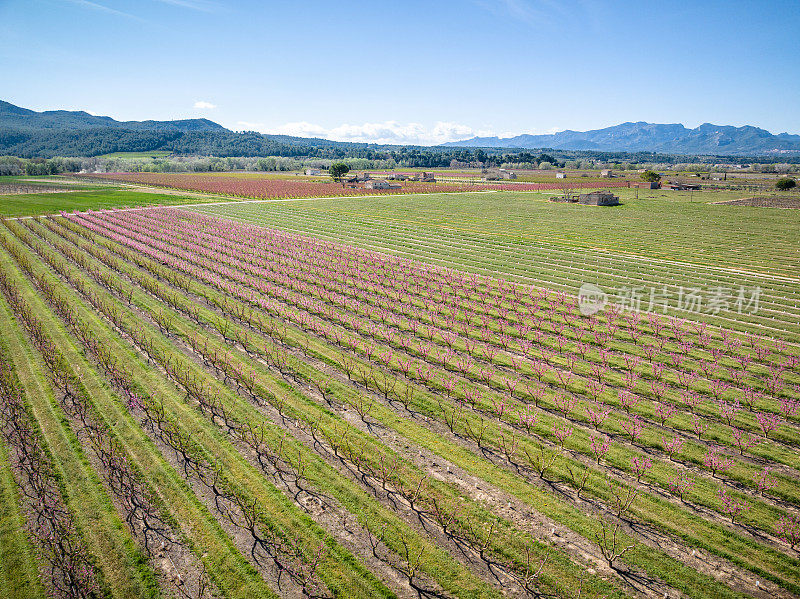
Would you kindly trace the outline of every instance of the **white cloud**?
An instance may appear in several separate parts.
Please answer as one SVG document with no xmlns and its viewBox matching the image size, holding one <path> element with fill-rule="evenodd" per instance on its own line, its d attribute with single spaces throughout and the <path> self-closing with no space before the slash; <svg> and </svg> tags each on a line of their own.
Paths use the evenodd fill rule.
<svg viewBox="0 0 800 599">
<path fill-rule="evenodd" d="M 194 108 L 197 109 L 213 109 L 217 107 L 216 105 L 206 101 L 196 101 L 194 104 Z"/>
<path fill-rule="evenodd" d="M 513 137 L 525 133 L 533 135 L 552 134 L 562 130 L 556 126 L 545 130 L 534 128 L 517 131 L 498 131 L 485 129 L 474 129 L 470 126 L 452 122 L 440 121 L 429 127 L 419 123 L 401 123 L 389 120 L 384 122 L 356 124 L 344 124 L 330 128 L 305 121 L 290 122 L 277 126 L 272 126 L 261 122 L 237 121 L 240 130 L 255 131 L 268 134 L 310 138 L 314 137 L 338 141 L 407 145 L 436 145 L 453 141 L 459 141 L 476 137 L 498 137 L 502 139 Z"/>
<path fill-rule="evenodd" d="M 339 141 L 364 142 L 386 144 L 435 145 L 451 141 L 463 140 L 479 135 L 492 135 L 492 132 L 475 130 L 469 126 L 457 123 L 440 121 L 431 126 L 426 126 L 420 123 L 401 123 L 389 120 L 382 122 L 355 124 L 344 124 L 330 128 L 303 121 L 286 123 L 276 127 L 254 122 L 240 121 L 237 124 L 248 130 L 255 130 L 263 133 L 289 135 L 300 137 L 319 137 Z"/>
</svg>

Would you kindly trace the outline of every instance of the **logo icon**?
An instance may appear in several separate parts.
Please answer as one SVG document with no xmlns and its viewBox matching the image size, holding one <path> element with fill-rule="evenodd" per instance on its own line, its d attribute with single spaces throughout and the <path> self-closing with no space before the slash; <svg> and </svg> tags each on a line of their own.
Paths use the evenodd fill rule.
<svg viewBox="0 0 800 599">
<path fill-rule="evenodd" d="M 597 313 L 604 308 L 608 300 L 607 294 L 598 286 L 590 283 L 584 283 L 580 288 L 578 292 L 578 307 L 581 314 L 585 316 L 590 316 Z"/>
</svg>

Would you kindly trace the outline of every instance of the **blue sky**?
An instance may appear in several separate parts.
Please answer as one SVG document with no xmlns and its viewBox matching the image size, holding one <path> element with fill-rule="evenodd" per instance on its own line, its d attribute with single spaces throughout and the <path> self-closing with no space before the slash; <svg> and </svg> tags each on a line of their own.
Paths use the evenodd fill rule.
<svg viewBox="0 0 800 599">
<path fill-rule="evenodd" d="M 642 2 L 585 0 L 304 1 L 164 0 L 0 0 L 0 98 L 32 109 L 82 109 L 124 120 L 206 117 L 232 128 L 357 140 L 435 143 L 482 134 L 540 133 L 566 129 L 582 130 L 639 120 L 662 123 L 756 125 L 774 132 L 800 133 L 800 4 L 799 0 Z"/>
</svg>

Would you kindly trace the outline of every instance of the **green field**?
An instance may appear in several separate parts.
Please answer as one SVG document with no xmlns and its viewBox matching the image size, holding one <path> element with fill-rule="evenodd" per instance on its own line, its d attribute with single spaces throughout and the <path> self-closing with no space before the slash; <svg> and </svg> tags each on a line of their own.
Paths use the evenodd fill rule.
<svg viewBox="0 0 800 599">
<path fill-rule="evenodd" d="M 67 193 L 43 193 L 8 195 L 0 195 L 0 217 L 16 217 L 57 213 L 61 211 L 90 210 L 158 205 L 167 205 L 186 204 L 207 201 L 202 198 L 177 194 L 153 193 L 111 188 L 90 188 Z"/>
<path fill-rule="evenodd" d="M 799 348 L 773 342 L 775 331 L 792 340 L 797 334 L 797 217 L 794 211 L 712 205 L 733 194 L 640 194 L 623 191 L 624 206 L 603 208 L 547 202 L 548 194 L 502 192 L 274 201 L 212 201 L 180 208 L 150 209 L 160 203 L 202 203 L 202 197 L 99 188 L 71 193 L 32 194 L 36 201 L 13 210 L 38 210 L 46 216 L 0 221 L 0 392 L 7 398 L 0 415 L 0 581 L 11 597 L 46 596 L 65 568 L 37 569 L 36 555 L 51 556 L 36 522 L 48 522 L 29 499 L 32 480 L 23 473 L 38 446 L 49 473 L 52 502 L 71 524 L 57 532 L 90 566 L 74 590 L 108 597 L 351 598 L 647 597 L 738 598 L 766 593 L 784 598 L 800 594 L 800 562 L 778 529 L 800 506 L 800 414 L 787 409 L 800 400 Z M 642 319 L 608 311 L 586 318 L 570 295 L 583 280 L 610 285 L 758 285 L 764 288 L 760 312 L 683 315 L 762 335 L 742 336 L 657 316 Z M 571 292 L 569 296 L 507 283 L 508 279 Z M 709 466 L 709 451 L 727 458 L 726 467 Z M 147 203 L 141 210 L 85 210 Z M 762 435 L 764 416 L 780 419 Z"/>
<path fill-rule="evenodd" d="M 607 209 L 546 201 L 550 194 L 501 192 L 489 194 L 444 194 L 440 196 L 403 196 L 346 199 L 340 198 L 270 204 L 260 203 L 199 207 L 200 211 L 282 229 L 306 232 L 318 236 L 435 263 L 575 293 L 582 283 L 591 282 L 621 296 L 642 285 L 640 309 L 649 307 L 650 291 L 668 285 L 669 305 L 677 309 L 680 289 L 728 290 L 728 309 L 734 305 L 743 287 L 746 301 L 760 288 L 758 312 L 738 314 L 738 308 L 693 315 L 710 322 L 798 339 L 800 332 L 800 211 L 720 205 L 711 203 L 741 197 L 738 193 L 640 192 L 638 200 L 633 190 L 619 190 L 624 205 Z M 675 311 L 683 316 L 694 317 L 689 311 Z"/>
<path fill-rule="evenodd" d="M 415 228 L 435 234 L 472 236 L 498 242 L 509 241 L 521 247 L 541 243 L 584 249 L 598 248 L 653 258 L 731 268 L 739 268 L 761 273 L 794 277 L 800 269 L 800 211 L 729 206 L 711 203 L 742 197 L 740 192 L 689 194 L 685 192 L 641 192 L 638 200 L 633 198 L 635 190 L 613 190 L 624 201 L 622 206 L 603 209 L 546 201 L 555 192 L 539 193 L 450 194 L 438 196 L 399 196 L 368 198 L 332 198 L 280 206 L 242 205 L 235 210 L 263 212 L 265 218 L 284 212 L 325 215 L 333 222 L 343 219 L 349 222 L 382 222 L 389 226 Z"/>
<path fill-rule="evenodd" d="M 48 187 L 54 187 L 74 189 L 87 189 L 99 186 L 99 183 L 88 181 L 82 181 L 63 177 L 58 175 L 34 176 L 21 175 L 19 176 L 0 176 L 0 190 L 6 185 L 24 185 Z M 2 190 L 0 196 L 2 196 Z"/>
</svg>

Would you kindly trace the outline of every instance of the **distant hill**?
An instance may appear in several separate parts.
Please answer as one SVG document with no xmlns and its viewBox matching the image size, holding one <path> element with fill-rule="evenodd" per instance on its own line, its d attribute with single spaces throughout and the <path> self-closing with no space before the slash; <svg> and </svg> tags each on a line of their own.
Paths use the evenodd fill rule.
<svg viewBox="0 0 800 599">
<path fill-rule="evenodd" d="M 145 152 L 157 150 L 180 154 L 227 156 L 306 156 L 335 157 L 348 151 L 366 148 L 367 144 L 345 143 L 313 138 L 300 138 L 281 135 L 264 135 L 254 132 L 235 132 L 207 119 L 190 119 L 167 121 L 119 121 L 106 116 L 95 116 L 83 111 L 69 111 L 61 110 L 37 112 L 0 100 L 0 155 L 6 154 L 27 158 L 49 158 L 57 156 L 96 156 L 117 152 Z"/>
<path fill-rule="evenodd" d="M 13 129 L 29 131 L 52 130 L 77 130 L 101 128 L 121 129 L 133 131 L 229 131 L 224 127 L 207 119 L 189 119 L 166 121 L 118 121 L 110 117 L 92 115 L 84 111 L 71 111 L 59 110 L 38 112 L 17 106 L 4 101 L 0 101 L 0 127 L 7 129 Z"/>
<path fill-rule="evenodd" d="M 477 137 L 466 140 L 442 144 L 449 147 L 534 149 L 543 148 L 615 152 L 657 152 L 669 154 L 713 155 L 756 155 L 790 153 L 800 153 L 800 136 L 786 133 L 775 135 L 763 129 L 751 126 L 735 127 L 705 123 L 694 129 L 687 128 L 680 124 L 656 124 L 644 122 L 627 122 L 615 126 L 582 132 L 569 130 L 547 135 L 531 135 L 525 134 L 507 138 L 491 137 Z"/>
<path fill-rule="evenodd" d="M 677 155 L 716 157 L 746 156 L 768 160 L 788 153 L 796 159 L 800 152 L 800 135 L 785 133 L 777 135 L 752 126 L 738 127 L 705 124 L 691 130 L 679 124 L 624 123 L 613 127 L 584 132 L 565 131 L 551 135 L 521 135 L 509 138 L 478 137 L 431 148 L 351 142 L 232 131 L 208 119 L 188 119 L 168 121 L 118 121 L 110 117 L 92 115 L 84 111 L 60 110 L 37 112 L 0 100 L 0 153 L 27 158 L 95 156 L 118 152 L 166 151 L 171 153 L 220 156 L 299 156 L 337 159 L 345 156 L 363 158 L 390 156 L 409 165 L 433 168 L 449 164 L 452 157 L 468 161 L 473 159 L 462 148 L 495 148 L 489 154 L 500 154 L 505 150 L 546 149 L 563 153 L 571 152 L 603 158 L 615 153 L 628 153 L 633 160 L 652 159 L 635 153 L 658 153 L 662 159 Z"/>
</svg>

